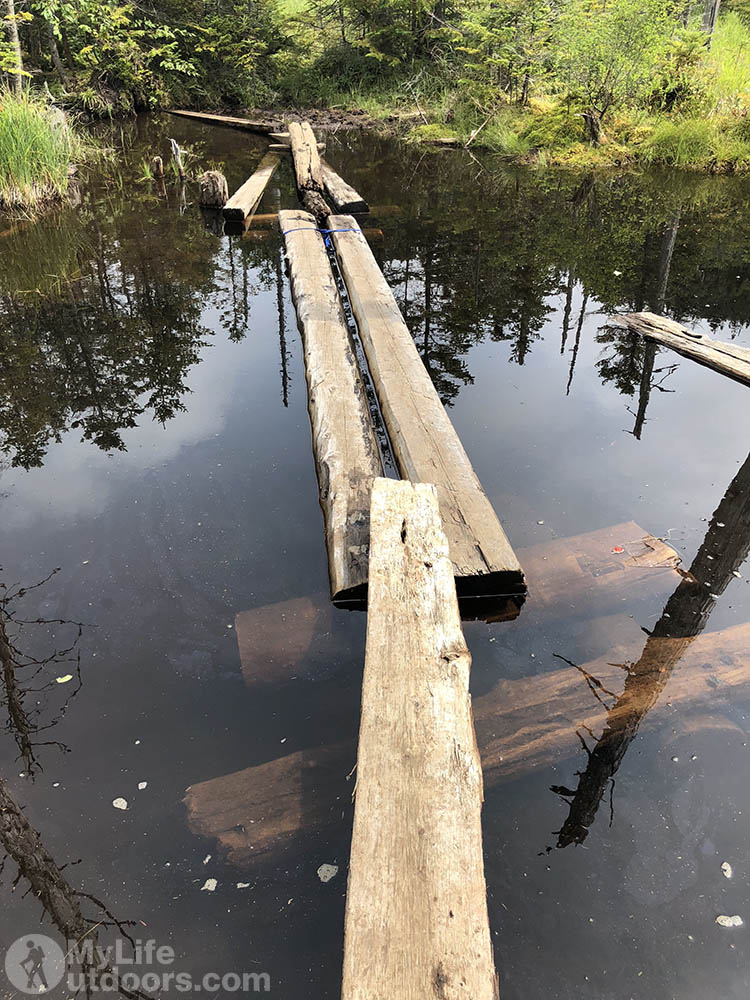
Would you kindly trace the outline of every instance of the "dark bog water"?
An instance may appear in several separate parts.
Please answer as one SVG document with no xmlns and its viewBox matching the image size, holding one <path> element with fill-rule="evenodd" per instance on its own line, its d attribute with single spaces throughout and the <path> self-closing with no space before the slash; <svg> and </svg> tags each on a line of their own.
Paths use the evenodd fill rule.
<svg viewBox="0 0 750 1000">
<path fill-rule="evenodd" d="M 173 947 L 175 971 L 268 973 L 274 997 L 335 997 L 339 992 L 351 793 L 365 629 L 364 616 L 328 608 L 325 548 L 311 450 L 301 346 L 275 228 L 229 239 L 202 217 L 191 185 L 182 201 L 171 183 L 166 198 L 138 179 L 142 162 L 173 137 L 191 148 L 201 166 L 222 163 L 234 188 L 257 163 L 264 143 L 250 136 L 171 120 L 127 125 L 123 158 L 85 185 L 82 204 L 0 238 L 0 477 L 2 582 L 11 592 L 50 579 L 5 606 L 27 625 L 7 623 L 21 664 L 72 645 L 83 622 L 76 649 L 46 663 L 6 668 L 0 757 L 4 784 L 72 888 L 92 894 L 137 937 Z M 533 592 L 515 623 L 467 625 L 477 702 L 505 678 L 519 682 L 579 664 L 641 662 L 648 631 L 674 636 L 702 633 L 690 665 L 675 653 L 662 683 L 646 678 L 645 711 L 627 719 L 605 761 L 592 754 L 597 736 L 548 706 L 545 716 L 571 744 L 563 755 L 540 753 L 514 775 L 486 782 L 484 838 L 491 923 L 502 998 L 740 999 L 748 996 L 747 929 L 717 926 L 717 915 L 750 917 L 750 686 L 742 682 L 744 626 L 750 622 L 748 389 L 663 349 L 652 348 L 607 323 L 612 311 L 649 308 L 750 347 L 749 182 L 679 175 L 526 173 L 458 152 L 424 152 L 370 137 L 340 133 L 328 140 L 328 158 L 370 202 L 373 245 L 437 388 L 516 549 L 613 526 L 668 538 L 710 593 L 696 605 L 671 596 L 682 582 L 675 573 L 643 588 L 544 604 Z M 61 941 L 60 919 L 39 924 L 41 905 L 12 857 L 2 870 L 0 945 L 40 930 Z M 319 790 L 300 765 L 314 750 L 342 743 L 331 781 Z M 289 166 L 281 167 L 259 212 L 297 205 Z M 211 781 L 190 818 L 183 801 L 187 787 Z M 614 701 L 581 676 L 581 704 Z M 288 756 L 287 765 L 221 782 L 222 777 Z M 93 899 L 78 898 L 86 918 L 110 920 Z M 677 697 L 682 665 L 697 678 L 686 697 Z M 532 735 L 540 720 L 531 709 L 516 725 Z M 275 826 L 276 841 L 255 841 L 253 829 Z M 739 682 L 726 684 L 720 670 L 734 661 Z M 339 867 L 329 882 L 317 875 L 323 863 Z M 494 734 L 492 716 L 480 726 L 480 740 Z M 740 656 L 728 660 L 724 641 L 740 645 Z M 684 615 L 697 627 L 669 628 Z M 214 822 L 223 837 L 199 835 Z M 255 800 L 242 799 L 254 774 Z"/>
</svg>

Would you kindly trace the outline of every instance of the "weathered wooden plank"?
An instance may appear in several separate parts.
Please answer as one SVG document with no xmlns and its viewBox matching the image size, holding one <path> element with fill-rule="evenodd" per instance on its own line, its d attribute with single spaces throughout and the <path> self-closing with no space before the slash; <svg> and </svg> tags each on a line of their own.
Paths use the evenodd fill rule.
<svg viewBox="0 0 750 1000">
<path fill-rule="evenodd" d="M 167 113 L 172 115 L 196 120 L 211 124 L 249 131 L 266 135 L 280 128 L 281 122 L 271 123 L 248 120 L 243 118 L 237 117 L 174 109 L 168 109 Z"/>
<path fill-rule="evenodd" d="M 232 196 L 223 208 L 224 219 L 235 220 L 244 220 L 252 216 L 259 203 L 267 185 L 279 164 L 279 157 L 268 152 L 262 159 L 256 170 L 250 177 Z"/>
<path fill-rule="evenodd" d="M 364 672 L 354 820 L 346 906 L 342 1000 L 411 1000 L 432 995 L 479 1000 L 496 1000 L 497 991 L 487 909 L 481 834 L 482 775 L 474 732 L 469 691 L 470 655 L 462 634 L 452 568 L 434 486 L 378 478 L 372 492 L 367 648 Z"/>
<path fill-rule="evenodd" d="M 431 482 L 437 486 L 443 524 L 449 541 L 459 595 L 472 593 L 497 594 L 521 593 L 525 589 L 523 571 L 427 373 L 389 287 L 353 216 L 336 214 L 328 219 L 334 243 L 383 415 L 402 477 L 413 482 Z"/>
<path fill-rule="evenodd" d="M 330 166 L 326 161 L 321 159 L 321 171 L 322 179 L 326 192 L 333 204 L 335 211 L 342 213 L 369 213 L 369 207 L 366 201 L 348 184 Z"/>
<path fill-rule="evenodd" d="M 344 601 L 364 597 L 367 585 L 371 490 L 374 478 L 382 474 L 382 465 L 365 394 L 335 282 L 322 237 L 312 216 L 302 211 L 281 211 L 279 216 L 288 258 L 292 293 L 303 338 L 309 409 L 321 505 L 325 518 L 331 592 L 334 600 Z"/>
<path fill-rule="evenodd" d="M 320 160 L 316 138 L 311 127 L 308 122 L 290 122 L 287 127 L 289 134 L 294 164 L 296 181 L 299 192 L 313 190 L 322 193 L 324 189 Z"/>
<path fill-rule="evenodd" d="M 664 716 L 750 700 L 750 625 L 738 625 L 719 632 L 703 634 L 686 643 L 683 638 L 639 639 L 635 635 L 624 650 L 620 647 L 578 668 L 570 667 L 520 679 L 499 681 L 490 692 L 474 700 L 474 719 L 486 787 L 491 787 L 573 758 L 582 748 L 576 731 L 602 732 L 607 725 L 639 708 L 634 694 L 614 705 L 610 715 L 588 686 L 585 675 L 594 677 L 617 698 L 624 693 L 628 672 L 617 664 L 637 660 L 645 645 L 657 678 L 659 662 L 674 667 L 677 652 L 681 657 L 665 694 L 640 721 L 641 731 L 662 723 Z M 343 823 L 342 806 L 351 795 L 351 781 L 347 779 L 356 760 L 356 748 L 347 742 L 326 747 L 302 750 L 282 758 L 193 785 L 185 796 L 190 828 L 195 833 L 218 839 L 232 861 L 246 864 L 251 858 L 282 849 L 295 837 Z M 643 687 L 638 696 L 650 701 L 651 692 Z"/>
<path fill-rule="evenodd" d="M 649 312 L 641 312 L 612 317 L 613 321 L 641 335 L 671 348 L 679 353 L 746 385 L 750 385 L 750 349 L 713 339 L 701 334 L 693 332 L 676 322 Z"/>
</svg>

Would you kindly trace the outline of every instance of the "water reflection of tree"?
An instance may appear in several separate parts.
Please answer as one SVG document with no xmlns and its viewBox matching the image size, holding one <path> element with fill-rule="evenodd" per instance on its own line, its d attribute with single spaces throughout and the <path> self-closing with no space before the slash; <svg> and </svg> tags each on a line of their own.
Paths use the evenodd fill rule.
<svg viewBox="0 0 750 1000">
<path fill-rule="evenodd" d="M 71 701 L 81 689 L 80 657 L 77 650 L 82 628 L 81 623 L 59 620 L 22 618 L 17 608 L 29 592 L 45 585 L 53 574 L 31 587 L 9 587 L 0 583 L 0 665 L 2 685 L 2 702 L 7 711 L 6 728 L 15 741 L 25 774 L 33 778 L 42 768 L 37 756 L 37 749 L 51 746 L 63 751 L 69 750 L 62 742 L 43 738 L 64 716 Z M 58 632 L 63 628 L 68 636 L 61 647 L 41 656 L 32 655 L 23 639 L 33 627 L 35 631 L 53 629 Z M 46 707 L 41 696 L 48 695 L 56 688 L 61 690 L 57 676 L 65 677 L 62 701 L 57 704 L 52 718 L 45 717 Z"/>
<path fill-rule="evenodd" d="M 627 673 L 623 692 L 608 708 L 607 723 L 593 750 L 588 751 L 588 761 L 574 792 L 556 785 L 552 789 L 569 801 L 569 814 L 557 836 L 557 847 L 584 842 L 607 788 L 612 784 L 628 748 L 638 732 L 641 722 L 660 696 L 686 649 L 703 630 L 716 603 L 750 552 L 750 456 L 748 456 L 713 515 L 703 542 L 688 572 L 665 605 L 662 615 L 650 633 L 638 661 L 626 667 Z"/>
</svg>

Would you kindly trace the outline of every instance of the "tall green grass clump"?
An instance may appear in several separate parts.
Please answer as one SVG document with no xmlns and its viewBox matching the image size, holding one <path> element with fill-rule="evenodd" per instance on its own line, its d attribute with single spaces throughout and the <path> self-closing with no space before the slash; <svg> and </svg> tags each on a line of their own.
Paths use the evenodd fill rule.
<svg viewBox="0 0 750 1000">
<path fill-rule="evenodd" d="M 64 196 L 68 188 L 70 164 L 83 158 L 86 151 L 85 145 L 61 112 L 44 104 L 27 93 L 17 98 L 6 91 L 0 91 L 0 208 L 6 210 L 22 210 L 32 213 Z"/>
</svg>

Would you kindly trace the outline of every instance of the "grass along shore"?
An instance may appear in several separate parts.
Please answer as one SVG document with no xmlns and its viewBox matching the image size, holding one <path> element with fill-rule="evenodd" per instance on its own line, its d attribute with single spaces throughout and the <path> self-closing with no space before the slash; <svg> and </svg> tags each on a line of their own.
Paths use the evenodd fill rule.
<svg viewBox="0 0 750 1000">
<path fill-rule="evenodd" d="M 7 91 L 0 91 L 0 210 L 33 215 L 52 203 L 59 201 L 66 195 L 70 182 L 69 167 L 88 157 L 93 150 L 89 142 L 83 140 L 61 111 L 26 93 L 16 96 Z"/>
</svg>

